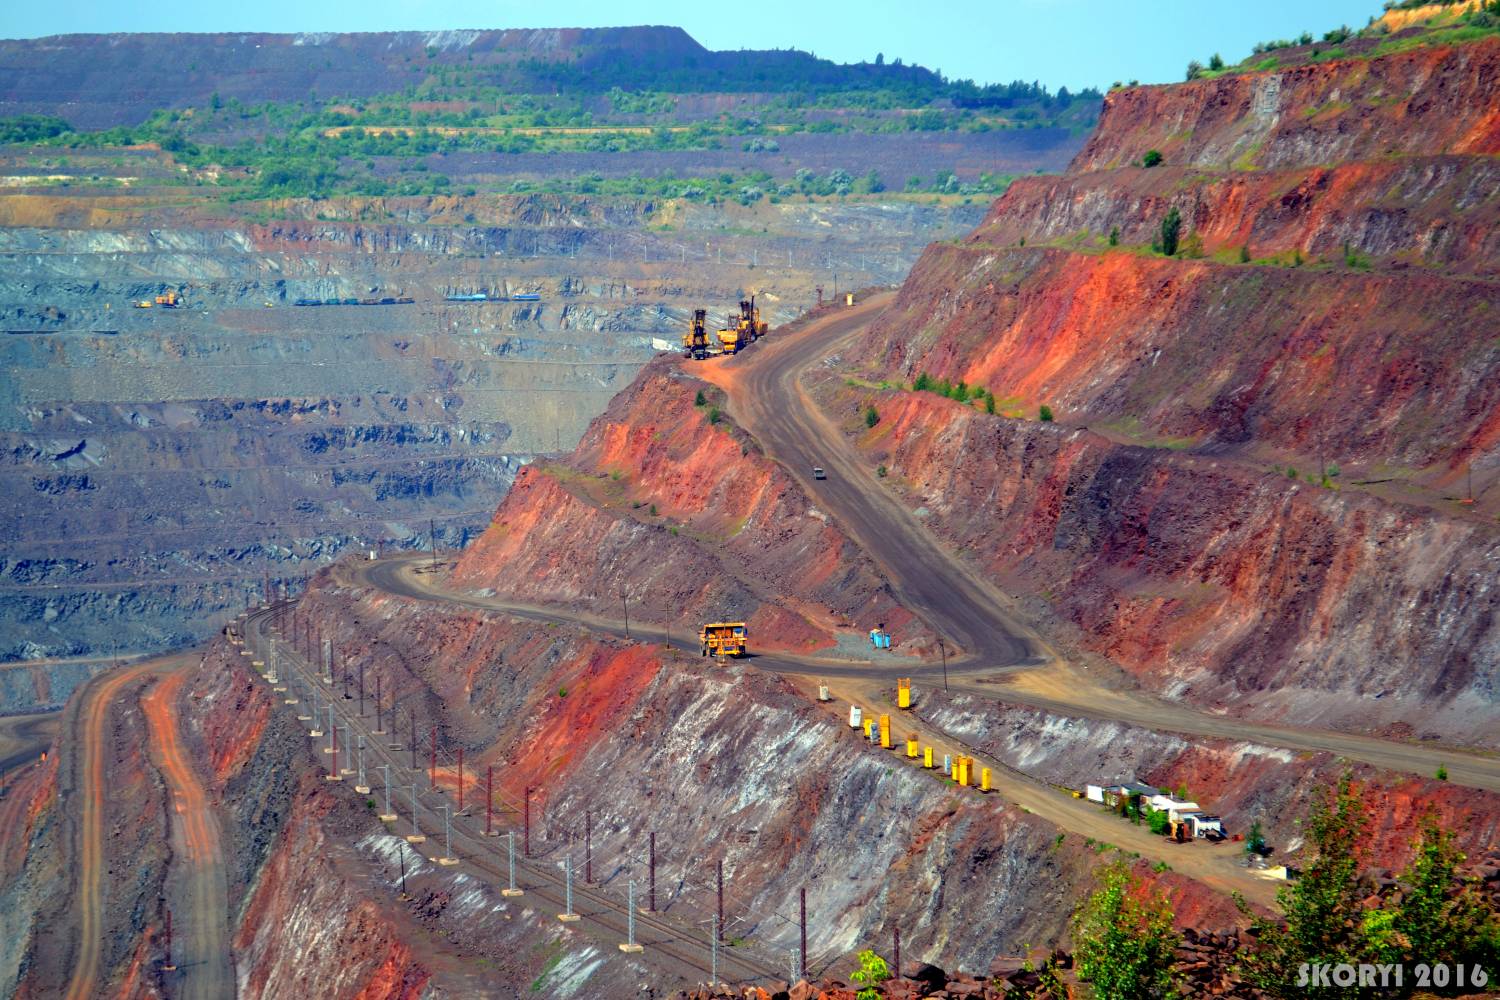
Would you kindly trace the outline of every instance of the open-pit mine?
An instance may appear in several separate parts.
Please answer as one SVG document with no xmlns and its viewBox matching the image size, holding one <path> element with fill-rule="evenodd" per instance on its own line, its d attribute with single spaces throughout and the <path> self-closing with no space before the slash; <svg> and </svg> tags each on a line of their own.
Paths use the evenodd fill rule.
<svg viewBox="0 0 1500 1000">
<path fill-rule="evenodd" d="M 1185 82 L 1082 92 L 956 81 L 900 61 L 837 65 L 795 50 L 711 52 L 673 28 L 308 35 L 74 35 L 0 42 L 0 436 L 0 996 L 86 998 L 1035 998 L 1499 996 L 1500 945 L 1500 2 L 1405 2 L 1350 28 L 1260 45 L 1240 63 L 1190 64 Z"/>
</svg>

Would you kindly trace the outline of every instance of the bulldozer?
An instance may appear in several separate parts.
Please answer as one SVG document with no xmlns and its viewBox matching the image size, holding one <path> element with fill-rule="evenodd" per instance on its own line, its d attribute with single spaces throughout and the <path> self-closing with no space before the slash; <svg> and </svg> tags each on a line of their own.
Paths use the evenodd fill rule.
<svg viewBox="0 0 1500 1000">
<path fill-rule="evenodd" d="M 729 656 L 742 657 L 747 655 L 747 625 L 743 622 L 704 623 L 700 631 L 700 655 L 721 658 Z"/>
<path fill-rule="evenodd" d="M 688 331 L 683 338 L 683 357 L 698 360 L 702 360 L 707 358 L 709 354 L 709 344 L 706 329 L 706 319 L 707 309 L 695 309 Z"/>
</svg>

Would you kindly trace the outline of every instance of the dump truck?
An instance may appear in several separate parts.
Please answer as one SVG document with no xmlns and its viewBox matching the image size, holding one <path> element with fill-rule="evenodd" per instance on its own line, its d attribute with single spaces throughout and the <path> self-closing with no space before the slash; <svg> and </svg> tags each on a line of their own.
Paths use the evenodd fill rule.
<svg viewBox="0 0 1500 1000">
<path fill-rule="evenodd" d="M 700 631 L 700 656 L 731 656 L 742 657 L 747 655 L 747 627 L 745 622 L 722 622 L 704 624 Z"/>
<path fill-rule="evenodd" d="M 709 352 L 709 344 L 706 329 L 706 309 L 695 309 L 687 333 L 683 336 L 683 357 L 699 360 L 707 359 Z"/>
<path fill-rule="evenodd" d="M 738 320 L 732 316 L 726 316 L 725 326 L 717 330 L 718 352 L 727 355 L 733 355 L 748 346 L 749 342 L 743 334 Z"/>
</svg>

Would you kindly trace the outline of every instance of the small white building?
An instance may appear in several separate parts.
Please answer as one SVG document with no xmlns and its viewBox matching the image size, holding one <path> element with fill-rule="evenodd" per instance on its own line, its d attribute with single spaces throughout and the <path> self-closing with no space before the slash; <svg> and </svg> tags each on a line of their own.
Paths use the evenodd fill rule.
<svg viewBox="0 0 1500 1000">
<path fill-rule="evenodd" d="M 1223 829 L 1220 817 L 1199 813 L 1192 813 L 1184 816 L 1183 820 L 1187 823 L 1195 838 L 1203 838 L 1210 835 L 1223 836 Z"/>
<path fill-rule="evenodd" d="M 1198 812 L 1202 808 L 1198 803 L 1190 801 L 1180 801 L 1175 799 L 1170 795 L 1162 793 L 1153 795 L 1143 801 L 1152 809 L 1159 812 L 1166 812 L 1170 820 L 1174 822 L 1181 822 L 1187 814 Z"/>
</svg>

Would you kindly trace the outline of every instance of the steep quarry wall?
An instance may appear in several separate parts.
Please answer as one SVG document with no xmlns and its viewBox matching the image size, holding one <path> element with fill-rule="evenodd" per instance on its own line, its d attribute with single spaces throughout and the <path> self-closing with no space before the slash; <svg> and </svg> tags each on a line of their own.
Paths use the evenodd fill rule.
<svg viewBox="0 0 1500 1000">
<path fill-rule="evenodd" d="M 453 583 L 522 602 L 559 603 L 612 617 L 626 599 L 637 618 L 689 631 L 705 620 L 747 620 L 758 648 L 814 649 L 833 644 L 841 633 L 850 639 L 859 623 L 884 622 L 899 645 L 925 641 L 924 629 L 896 601 L 875 565 L 811 501 L 781 467 L 765 459 L 756 443 L 718 410 L 721 393 L 674 359 L 655 362 L 594 421 L 568 462 L 527 467 L 484 534 L 464 552 L 452 576 Z"/>
<path fill-rule="evenodd" d="M 993 416 L 927 392 L 874 394 L 882 422 L 861 440 L 872 461 L 888 465 L 892 482 L 938 533 L 1011 591 L 1032 597 L 1043 614 L 1060 619 L 1071 641 L 1107 656 L 1160 692 L 1204 706 L 1290 722 L 1378 731 L 1412 726 L 1453 739 L 1494 745 L 1487 725 L 1500 695 L 1500 645 L 1494 576 L 1500 557 L 1500 538 L 1491 526 L 1350 490 L 1329 489 L 1207 454 L 1123 445 L 1085 429 Z M 857 420 L 868 394 L 851 392 L 841 405 L 849 424 Z"/>
<path fill-rule="evenodd" d="M 1487 745 L 1500 687 L 1495 585 L 1500 464 L 1500 353 L 1492 246 L 1500 204 L 1492 176 L 1495 120 L 1488 82 L 1500 64 L 1500 39 L 1112 94 L 1099 130 L 1063 178 L 1029 178 L 1009 190 L 970 239 L 928 249 L 890 310 L 819 379 L 819 392 L 869 459 L 942 536 L 1059 627 L 1069 644 L 1102 653 L 1163 694 L 1240 714 L 1401 734 L 1414 730 Z M 859 388 L 881 382 L 910 385 L 921 372 L 993 393 L 995 415 L 929 393 Z M 1170 209 L 1182 216 L 1181 251 L 1172 257 L 1150 249 Z M 1160 168 L 1134 165 L 1150 147 L 1164 153 Z M 882 420 L 867 431 L 858 418 L 874 402 Z M 1477 503 L 1461 506 L 1471 468 Z M 1035 420 L 1045 405 L 1057 422 Z"/>
<path fill-rule="evenodd" d="M 1490 37 L 1470 44 L 1420 48 L 1369 59 L 1352 59 L 1264 72 L 1238 73 L 1183 84 L 1116 89 L 1107 96 L 1100 125 L 1073 163 L 1074 172 L 1122 168 L 1155 148 L 1169 161 L 1207 168 L 1246 166 L 1269 169 L 1448 152 L 1467 155 L 1500 154 L 1500 115 L 1496 115 L 1492 98 L 1500 78 L 1500 39 Z"/>
<path fill-rule="evenodd" d="M 1494 462 L 1500 454 L 1500 343 L 1488 335 L 1500 310 L 1500 290 L 1492 282 L 1424 274 L 1371 273 L 1254 266 L 1146 257 L 1130 252 L 1083 254 L 1054 249 L 944 246 L 929 251 L 858 355 L 912 379 L 920 371 L 982 387 L 1031 415 L 1045 402 L 1067 421 L 1196 442 L 1258 448 L 1268 456 L 1317 456 L 1353 467 L 1423 469 L 1434 463 Z"/>
</svg>

